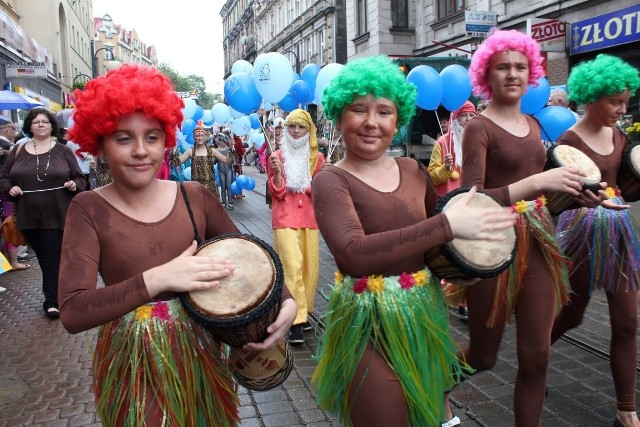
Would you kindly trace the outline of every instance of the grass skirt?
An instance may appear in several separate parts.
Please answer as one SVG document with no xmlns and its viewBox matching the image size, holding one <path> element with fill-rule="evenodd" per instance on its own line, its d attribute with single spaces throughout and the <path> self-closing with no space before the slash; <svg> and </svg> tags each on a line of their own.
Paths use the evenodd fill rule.
<svg viewBox="0 0 640 427">
<path fill-rule="evenodd" d="M 640 284 L 640 241 L 638 237 L 638 230 L 628 210 L 617 211 L 599 207 L 594 208 L 582 208 L 563 212 L 560 216 L 557 228 L 557 235 L 564 252 L 573 260 L 573 270 L 586 262 L 589 267 L 589 295 L 596 289 L 603 289 L 608 292 L 627 291 L 637 291 Z M 618 204 L 625 203 L 620 197 L 613 197 L 612 201 Z"/>
<path fill-rule="evenodd" d="M 505 320 L 510 323 L 517 301 L 518 295 L 521 289 L 524 277 L 528 270 L 527 266 L 530 253 L 530 245 L 537 243 L 541 249 L 548 269 L 551 274 L 556 294 L 556 307 L 557 311 L 569 301 L 570 289 L 567 264 L 569 260 L 564 255 L 554 233 L 555 228 L 552 217 L 545 205 L 547 201 L 542 197 L 532 201 L 519 201 L 511 207 L 518 215 L 516 220 L 517 250 L 515 258 L 507 270 L 498 277 L 493 303 L 487 324 L 488 327 L 494 327 L 501 311 L 505 312 Z M 534 238 L 537 242 L 532 242 L 530 238 Z"/>
<path fill-rule="evenodd" d="M 416 273 L 390 277 L 372 276 L 356 279 L 337 273 L 335 285 L 331 293 L 326 319 L 326 327 L 319 352 L 319 364 L 312 378 L 318 389 L 318 401 L 327 410 L 337 414 L 344 425 L 350 425 L 349 386 L 368 343 L 372 344 L 394 370 L 402 387 L 408 405 L 410 426 L 438 426 L 444 417 L 443 393 L 459 381 L 461 367 L 456 355 L 456 346 L 449 334 L 447 309 L 440 284 L 426 269 Z"/>
<path fill-rule="evenodd" d="M 189 317 L 177 299 L 144 305 L 119 319 L 100 326 L 93 362 L 96 410 L 105 426 L 235 426 L 238 421 L 235 386 L 224 355 L 222 345 L 216 341 L 198 324 Z"/>
</svg>

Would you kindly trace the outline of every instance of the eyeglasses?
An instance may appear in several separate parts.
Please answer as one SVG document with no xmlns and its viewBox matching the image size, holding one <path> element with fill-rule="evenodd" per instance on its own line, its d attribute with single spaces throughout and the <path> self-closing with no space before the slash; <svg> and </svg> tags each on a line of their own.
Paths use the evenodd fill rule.
<svg viewBox="0 0 640 427">
<path fill-rule="evenodd" d="M 43 125 L 47 125 L 51 123 L 50 121 L 42 120 L 40 121 L 33 121 L 32 124 L 37 126 L 42 124 Z"/>
</svg>

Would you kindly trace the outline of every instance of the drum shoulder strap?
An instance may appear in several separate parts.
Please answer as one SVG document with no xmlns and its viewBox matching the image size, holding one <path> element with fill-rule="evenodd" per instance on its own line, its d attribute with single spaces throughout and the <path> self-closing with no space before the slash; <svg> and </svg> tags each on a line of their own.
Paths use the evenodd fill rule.
<svg viewBox="0 0 640 427">
<path fill-rule="evenodd" d="M 193 227 L 194 233 L 194 239 L 199 247 L 202 243 L 202 239 L 200 238 L 196 223 L 194 217 L 189 201 L 186 190 L 183 183 L 181 181 L 179 184 L 187 209 Z"/>
</svg>

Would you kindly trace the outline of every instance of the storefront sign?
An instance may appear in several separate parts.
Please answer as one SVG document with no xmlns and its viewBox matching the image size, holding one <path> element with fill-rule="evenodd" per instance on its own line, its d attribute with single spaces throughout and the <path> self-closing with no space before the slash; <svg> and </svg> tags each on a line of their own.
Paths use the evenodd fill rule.
<svg viewBox="0 0 640 427">
<path fill-rule="evenodd" d="M 527 34 L 539 43 L 542 51 L 563 52 L 565 49 L 566 29 L 566 25 L 565 21 L 560 20 L 533 18 L 527 19 Z"/>
<path fill-rule="evenodd" d="M 582 53 L 633 42 L 640 41 L 640 4 L 617 11 L 609 13 L 571 24 L 570 37 L 571 37 L 570 48 L 570 55 L 574 55 Z"/>
<path fill-rule="evenodd" d="M 46 64 L 43 62 L 24 62 L 9 61 L 5 62 L 6 72 L 6 78 L 47 78 L 47 73 Z"/>
<path fill-rule="evenodd" d="M 472 37 L 485 37 L 493 27 L 497 27 L 497 12 L 471 11 L 467 10 L 465 13 L 465 26 L 467 34 Z"/>
</svg>

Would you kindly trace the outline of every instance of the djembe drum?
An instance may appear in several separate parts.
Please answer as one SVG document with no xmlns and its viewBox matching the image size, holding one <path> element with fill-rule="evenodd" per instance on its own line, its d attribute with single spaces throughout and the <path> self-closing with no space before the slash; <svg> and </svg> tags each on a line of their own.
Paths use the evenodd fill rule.
<svg viewBox="0 0 640 427">
<path fill-rule="evenodd" d="M 622 196 L 626 202 L 634 202 L 640 200 L 640 143 L 636 143 L 626 148 L 623 154 L 621 164 L 617 178 L 617 184 Z"/>
<path fill-rule="evenodd" d="M 215 338 L 231 346 L 229 360 L 232 373 L 239 383 L 248 388 L 256 390 L 264 390 L 275 387 L 283 382 L 290 374 L 293 364 L 293 356 L 287 342 L 282 340 L 276 346 L 261 352 L 242 349 L 243 345 L 249 342 L 262 342 L 268 336 L 267 327 L 274 322 L 279 312 L 280 300 L 284 277 L 281 263 L 275 251 L 266 243 L 252 236 L 239 234 L 231 234 L 217 237 L 206 242 L 196 251 L 195 256 L 205 256 L 233 260 L 235 268 L 233 273 L 220 281 L 220 285 L 213 289 L 182 294 L 180 299 L 187 312 L 197 321 L 205 326 Z"/>
<path fill-rule="evenodd" d="M 504 240 L 500 241 L 472 240 L 456 238 L 425 253 L 425 264 L 434 275 L 445 280 L 484 278 L 496 277 L 508 267 L 516 253 L 516 236 L 514 227 L 496 233 L 504 235 Z M 446 194 L 440 199 L 433 214 L 444 212 L 468 192 L 469 188 L 461 188 Z M 500 203 L 491 196 L 478 190 L 470 202 L 468 207 L 477 208 L 488 208 L 501 207 Z"/>
<path fill-rule="evenodd" d="M 248 389 L 261 391 L 270 389 L 279 385 L 287 379 L 293 367 L 293 357 L 291 349 L 287 341 L 283 338 L 273 347 L 267 350 L 261 352 L 244 349 L 231 348 L 229 356 L 229 364 L 233 375 L 240 384 Z"/>
<path fill-rule="evenodd" d="M 581 151 L 569 145 L 554 145 L 547 150 L 547 159 L 544 170 L 548 170 L 554 168 L 567 166 L 576 168 L 585 174 L 582 191 L 590 190 L 596 194 L 600 188 L 601 174 L 597 165 L 585 154 Z M 575 197 L 569 193 L 559 192 L 549 192 L 545 194 L 547 201 L 546 205 L 552 215 L 558 215 L 575 203 Z"/>
<path fill-rule="evenodd" d="M 189 292 L 181 295 L 180 299 L 187 312 L 197 321 L 202 324 L 219 340 L 233 347 L 240 347 L 249 342 L 262 342 L 268 334 L 266 329 L 276 318 L 279 311 L 280 299 L 283 283 L 283 274 L 281 262 L 274 250 L 264 242 L 252 236 L 239 234 L 219 236 L 206 242 L 196 251 L 195 256 L 205 256 L 233 260 L 235 271 L 226 278 L 221 279 L 218 287 L 209 290 Z"/>
</svg>

